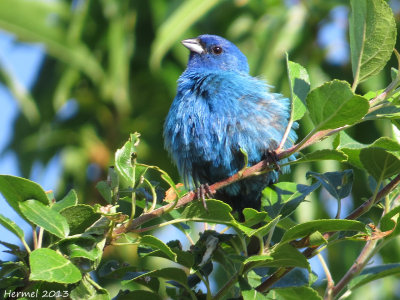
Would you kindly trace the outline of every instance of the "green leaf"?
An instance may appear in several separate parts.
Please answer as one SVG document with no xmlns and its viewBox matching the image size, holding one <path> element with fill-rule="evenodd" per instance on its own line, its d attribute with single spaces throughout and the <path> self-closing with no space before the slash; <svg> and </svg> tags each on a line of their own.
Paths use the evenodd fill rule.
<svg viewBox="0 0 400 300">
<path fill-rule="evenodd" d="M 157 277 L 163 278 L 169 280 L 173 280 L 185 286 L 187 285 L 187 276 L 185 272 L 181 269 L 177 268 L 169 267 L 168 268 L 164 268 L 159 270 L 154 270 L 141 275 L 134 278 L 133 281 L 137 280 L 143 277 L 149 276 L 150 277 Z"/>
<path fill-rule="evenodd" d="M 33 281 L 39 280 L 44 281 L 51 282 L 55 282 L 67 284 L 75 283 L 82 279 L 82 276 L 78 268 L 71 263 L 71 262 L 55 251 L 47 248 L 41 248 L 33 251 L 30 255 L 29 260 L 31 269 L 31 273 L 29 279 Z"/>
<path fill-rule="evenodd" d="M 291 287 L 310 286 L 318 279 L 318 277 L 315 273 L 311 272 L 309 272 L 309 270 L 303 268 L 295 267 L 277 282 L 274 284 L 272 288 L 287 288 Z"/>
<path fill-rule="evenodd" d="M 370 146 L 371 147 L 377 147 L 382 148 L 395 155 L 398 157 L 400 157 L 400 144 L 396 141 L 388 137 L 380 137 L 380 138 L 374 141 Z"/>
<path fill-rule="evenodd" d="M 393 230 L 393 232 L 389 235 L 386 237 L 391 237 L 400 233 L 399 219 L 400 213 L 400 206 L 398 206 L 393 209 L 384 215 L 380 221 L 380 227 L 381 231 L 386 231 Z"/>
<path fill-rule="evenodd" d="M 292 161 L 288 164 L 294 164 L 306 162 L 320 161 L 323 160 L 334 160 L 338 161 L 343 162 L 347 161 L 348 157 L 345 153 L 339 150 L 329 149 L 324 149 L 320 150 L 317 150 L 311 153 L 309 153 L 305 155 L 294 161 Z"/>
<path fill-rule="evenodd" d="M 107 181 L 100 181 L 96 184 L 96 188 L 104 199 L 105 199 L 107 203 L 111 203 L 112 201 L 112 190 L 110 186 Z"/>
<path fill-rule="evenodd" d="M 107 290 L 103 288 L 100 288 L 92 283 L 94 281 L 89 279 L 88 280 L 89 275 L 85 275 L 77 287 L 72 290 L 70 295 L 71 299 L 81 300 L 85 299 L 86 300 L 110 300 L 111 298 Z"/>
<path fill-rule="evenodd" d="M 242 263 L 246 264 L 250 262 L 255 262 L 262 261 L 273 260 L 273 257 L 268 255 L 254 255 L 249 257 Z"/>
<path fill-rule="evenodd" d="M 266 300 L 271 299 L 261 293 L 256 291 L 255 289 L 250 289 L 248 290 L 242 290 L 242 294 L 243 300 Z"/>
<path fill-rule="evenodd" d="M 381 0 L 350 0 L 352 10 L 349 21 L 349 31 L 350 39 L 351 59 L 353 74 L 355 85 L 380 72 L 390 58 L 395 45 L 397 32 L 395 20 L 391 9 L 385 1 Z"/>
<path fill-rule="evenodd" d="M 287 242 L 301 238 L 311 234 L 317 231 L 321 233 L 337 231 L 358 231 L 367 232 L 365 225 L 361 222 L 353 220 L 333 219 L 321 219 L 303 223 L 295 226 L 286 231 L 281 239 L 281 243 Z"/>
<path fill-rule="evenodd" d="M 7 175 L 0 175 L 0 191 L 9 204 L 20 216 L 26 220 L 24 216 L 21 212 L 19 207 L 19 203 L 29 199 L 34 199 L 39 201 L 48 206 L 49 201 L 44 190 L 43 190 L 41 186 L 34 182 L 24 178 Z"/>
<path fill-rule="evenodd" d="M 163 298 L 156 293 L 144 290 L 134 290 L 136 291 L 131 291 L 127 293 L 122 293 L 115 299 L 122 300 L 131 300 L 135 299 L 148 300 L 162 300 Z"/>
<path fill-rule="evenodd" d="M 19 239 L 24 240 L 24 231 L 14 222 L 1 214 L 0 215 L 0 224 L 8 230 L 16 235 Z"/>
<path fill-rule="evenodd" d="M 75 190 L 71 189 L 65 197 L 59 201 L 56 202 L 50 207 L 54 210 L 58 212 L 65 208 L 76 205 L 78 202 L 77 194 L 76 194 Z"/>
<path fill-rule="evenodd" d="M 1 266 L 0 274 L 0 278 L 3 278 L 10 274 L 14 273 L 14 271 L 19 270 L 21 270 L 27 272 L 28 270 L 26 264 L 21 261 L 13 262 L 15 261 L 5 261 L 7 262 L 0 261 L 0 268 Z"/>
<path fill-rule="evenodd" d="M 193 201 L 185 207 L 181 215 L 181 218 L 188 219 L 192 221 L 202 222 L 206 222 L 224 224 L 230 223 L 235 220 L 230 213 L 232 209 L 229 205 L 219 200 L 209 199 L 207 201 L 207 205 L 208 211 L 206 211 L 203 205 L 202 201 Z"/>
<path fill-rule="evenodd" d="M 272 290 L 268 295 L 272 293 L 277 296 L 274 296 L 274 299 L 279 300 L 296 300 L 300 299 L 315 300 L 322 300 L 322 297 L 320 297 L 317 291 L 310 287 L 306 286 L 302 286 L 300 287 L 278 288 Z"/>
<path fill-rule="evenodd" d="M 400 173 L 400 158 L 382 148 L 369 147 L 361 150 L 360 153 L 360 160 L 366 170 L 379 182 L 379 181 Z"/>
<path fill-rule="evenodd" d="M 391 105 L 389 106 L 385 106 L 371 112 L 366 115 L 365 118 L 367 120 L 384 119 L 388 119 L 394 121 L 399 119 L 400 117 L 400 107 L 397 105 Z"/>
<path fill-rule="evenodd" d="M 354 166 L 358 168 L 363 169 L 363 166 L 360 160 L 359 155 L 360 152 L 362 148 L 369 146 L 358 142 L 352 138 L 346 133 L 342 131 L 338 133 L 335 139 L 336 141 L 336 145 L 335 145 L 338 149 L 346 154 L 348 158 L 347 161 Z"/>
<path fill-rule="evenodd" d="M 351 191 L 353 182 L 353 170 L 348 169 L 341 172 L 327 172 L 323 174 L 318 173 L 310 171 L 306 173 L 306 178 L 312 177 L 316 178 L 335 199 L 339 201 L 349 195 Z"/>
<path fill-rule="evenodd" d="M 133 165 L 131 161 L 136 159 L 136 148 L 139 142 L 140 142 L 139 138 L 140 134 L 139 133 L 135 133 L 130 135 L 130 139 L 126 142 L 122 148 L 118 149 L 115 153 L 115 166 L 117 171 L 122 178 L 128 185 L 133 187 L 135 184 L 135 168 L 134 163 Z"/>
<path fill-rule="evenodd" d="M 282 219 L 290 215 L 307 196 L 321 185 L 317 183 L 310 186 L 288 182 L 279 182 L 272 186 L 265 188 L 262 193 L 262 206 L 271 218 L 274 218 L 280 214 Z"/>
<path fill-rule="evenodd" d="M 78 237 L 68 238 L 63 240 L 59 242 L 59 247 L 63 254 L 67 255 L 71 258 L 84 258 L 88 259 L 92 261 L 96 261 L 98 259 L 102 257 L 102 252 L 96 246 L 97 243 L 95 238 L 90 236 L 80 236 Z"/>
<path fill-rule="evenodd" d="M 267 212 L 260 212 L 252 208 L 244 208 L 242 212 L 245 219 L 245 220 L 243 223 L 243 225 L 250 227 L 268 219 L 270 219 Z"/>
<path fill-rule="evenodd" d="M 0 290 L 1 288 L 3 292 L 5 289 L 12 290 L 18 287 L 22 287 L 26 286 L 26 279 L 24 278 L 19 277 L 15 276 L 11 276 L 11 277 L 0 278 Z M 22 300 L 26 300 L 28 299 L 24 299 Z"/>
<path fill-rule="evenodd" d="M 142 245 L 145 245 L 150 247 L 154 249 L 162 251 L 171 260 L 176 261 L 176 254 L 172 251 L 170 247 L 157 238 L 153 236 L 149 235 L 142 236 L 139 243 Z"/>
<path fill-rule="evenodd" d="M 41 227 L 60 238 L 63 238 L 69 235 L 70 230 L 66 219 L 60 214 L 49 207 L 40 202 L 36 200 L 28 200 L 19 203 L 20 210 L 27 220 L 28 220 L 32 223 Z"/>
<path fill-rule="evenodd" d="M 269 255 L 274 258 L 272 260 L 268 260 L 262 263 L 262 266 L 275 267 L 298 267 L 305 268 L 309 270 L 310 266 L 306 257 L 295 248 L 289 244 L 285 243 L 283 244 L 279 244 L 274 247 Z"/>
<path fill-rule="evenodd" d="M 68 207 L 60 211 L 60 214 L 67 220 L 70 230 L 70 234 L 73 235 L 77 234 L 82 233 L 100 218 L 100 214 L 95 212 L 92 206 L 87 205 L 83 204 L 79 204 L 74 206 Z"/>
<path fill-rule="evenodd" d="M 337 143 L 340 143 L 339 148 L 342 151 L 348 156 L 348 162 L 357 167 L 361 169 L 366 168 L 361 161 L 360 156 L 361 151 L 365 151 L 362 149 L 370 149 L 375 147 L 380 148 L 386 152 L 388 152 L 384 154 L 385 157 L 391 154 L 400 159 L 400 144 L 393 140 L 388 137 L 382 137 L 378 139 L 369 145 L 362 144 L 356 141 L 349 136 L 345 133 L 341 132 L 336 139 Z M 367 170 L 371 169 L 373 171 L 377 171 L 374 173 L 379 173 L 382 169 L 382 164 L 378 169 L 374 170 L 373 161 L 368 161 L 368 155 L 365 154 L 367 158 L 363 160 L 369 167 Z M 377 163 L 385 163 L 381 161 Z M 374 152 L 370 150 L 366 150 L 369 151 Z"/>
<path fill-rule="evenodd" d="M 369 105 L 368 100 L 363 97 L 358 95 L 354 95 L 348 83 L 344 81 L 334 80 L 316 88 L 309 93 L 307 97 L 307 104 L 311 118 L 315 126 L 314 130 L 335 129 L 347 125 L 351 125 L 361 120 L 365 116 L 369 109 Z"/>
<path fill-rule="evenodd" d="M 293 105 L 292 109 L 293 113 L 293 119 L 294 121 L 298 120 L 302 118 L 306 111 L 306 107 L 305 103 L 306 97 L 310 89 L 310 81 L 309 76 L 305 68 L 299 64 L 288 60 L 288 55 L 286 55 L 287 70 L 289 79 L 289 86 L 290 90 L 291 98 Z"/>
<path fill-rule="evenodd" d="M 347 287 L 351 290 L 358 288 L 372 281 L 392 275 L 396 275 L 400 274 L 400 263 L 394 263 L 392 264 L 387 264 L 370 267 L 366 268 L 357 276 L 352 279 Z"/>
<path fill-rule="evenodd" d="M 183 34 L 189 28 L 200 18 L 204 16 L 204 15 L 221 1 L 217 0 L 205 0 L 201 1 L 195 0 L 189 0 L 184 2 L 178 7 L 174 9 L 172 14 L 168 18 L 159 28 L 151 48 L 150 65 L 152 69 L 157 69 L 160 67 L 161 61 L 164 56 L 174 43 L 177 43 L 178 40 Z"/>
<path fill-rule="evenodd" d="M 239 229 L 245 233 L 248 237 L 255 236 L 262 238 L 273 228 L 274 228 L 277 223 L 280 219 L 280 215 L 274 219 L 262 226 L 258 228 L 255 228 L 255 229 L 244 226 L 240 224 L 236 224 L 236 226 L 235 227 Z"/>
<path fill-rule="evenodd" d="M 318 246 L 323 244 L 327 244 L 328 242 L 319 231 L 314 231 L 309 237 L 309 245 L 312 246 Z"/>
</svg>

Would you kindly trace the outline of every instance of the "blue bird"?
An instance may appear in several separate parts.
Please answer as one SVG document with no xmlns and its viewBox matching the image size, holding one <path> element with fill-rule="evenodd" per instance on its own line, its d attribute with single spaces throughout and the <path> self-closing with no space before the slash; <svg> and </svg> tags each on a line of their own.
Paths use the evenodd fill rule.
<svg viewBox="0 0 400 300">
<path fill-rule="evenodd" d="M 219 36 L 205 34 L 193 39 L 182 40 L 182 44 L 191 51 L 186 69 L 179 78 L 176 96 L 171 106 L 164 125 L 164 144 L 176 165 L 186 187 L 190 189 L 197 188 L 204 184 L 218 182 L 236 173 L 244 167 L 245 158 L 240 148 L 248 154 L 248 166 L 252 165 L 266 158 L 266 155 L 277 148 L 281 141 L 287 126 L 290 113 L 290 101 L 279 94 L 270 92 L 270 86 L 260 79 L 250 76 L 246 57 L 234 44 Z M 215 198 L 225 201 L 240 213 L 246 207 L 260 209 L 261 190 L 278 180 L 278 171 L 272 171 L 265 174 L 241 180 L 217 191 Z M 297 137 L 292 127 L 284 148 L 292 146 Z M 281 172 L 287 172 L 289 168 L 284 166 Z"/>
</svg>

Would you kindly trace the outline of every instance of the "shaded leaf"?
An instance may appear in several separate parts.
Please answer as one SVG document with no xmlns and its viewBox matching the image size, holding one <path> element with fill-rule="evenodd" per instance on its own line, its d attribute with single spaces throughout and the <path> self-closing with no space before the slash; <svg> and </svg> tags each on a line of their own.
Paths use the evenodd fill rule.
<svg viewBox="0 0 400 300">
<path fill-rule="evenodd" d="M 272 288 L 286 288 L 290 287 L 311 286 L 318 278 L 316 274 L 312 272 L 310 274 L 309 270 L 303 268 L 295 267 L 283 277 L 272 286 Z"/>
<path fill-rule="evenodd" d="M 341 172 L 327 172 L 323 174 L 318 173 L 310 171 L 306 173 L 306 178 L 312 177 L 316 178 L 335 199 L 339 201 L 344 198 L 348 196 L 351 192 L 353 181 L 353 170 L 349 169 Z"/>
<path fill-rule="evenodd" d="M 185 286 L 187 285 L 187 276 L 185 272 L 181 269 L 177 268 L 169 267 L 168 268 L 164 268 L 159 270 L 154 270 L 143 274 L 132 279 L 134 281 L 146 276 L 153 277 L 158 277 L 163 278 L 169 280 L 173 280 Z"/>
</svg>

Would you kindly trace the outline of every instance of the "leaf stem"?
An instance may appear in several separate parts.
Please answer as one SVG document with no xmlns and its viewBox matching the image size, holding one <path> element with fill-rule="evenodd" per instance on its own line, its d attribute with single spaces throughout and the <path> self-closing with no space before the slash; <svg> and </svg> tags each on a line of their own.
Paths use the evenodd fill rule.
<svg viewBox="0 0 400 300">
<path fill-rule="evenodd" d="M 37 230 L 36 226 L 33 226 L 32 229 L 33 229 L 32 234 L 33 232 L 33 237 L 32 237 L 33 239 L 34 249 L 39 249 L 37 248 L 38 246 L 38 242 L 37 233 L 36 228 Z"/>
</svg>

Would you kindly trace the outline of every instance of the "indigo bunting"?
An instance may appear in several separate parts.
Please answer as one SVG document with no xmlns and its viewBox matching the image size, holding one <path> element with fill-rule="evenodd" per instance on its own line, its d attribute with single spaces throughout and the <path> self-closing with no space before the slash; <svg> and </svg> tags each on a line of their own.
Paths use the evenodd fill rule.
<svg viewBox="0 0 400 300">
<path fill-rule="evenodd" d="M 266 154 L 276 149 L 281 141 L 287 126 L 290 113 L 290 101 L 279 94 L 270 92 L 270 86 L 260 79 L 250 76 L 246 57 L 234 44 L 219 36 L 205 34 L 193 39 L 182 40 L 182 44 L 191 51 L 186 69 L 178 79 L 177 93 L 165 121 L 164 128 L 164 144 L 176 165 L 186 187 L 193 190 L 201 185 L 220 181 L 236 173 L 244 167 L 245 157 L 241 149 L 247 153 L 249 166 L 266 158 Z M 278 171 L 272 171 L 262 175 L 246 178 L 217 191 L 215 198 L 226 202 L 240 213 L 244 207 L 260 208 L 261 193 L 264 188 L 278 179 Z M 292 128 L 283 148 L 290 147 L 297 138 L 293 128 L 296 124 Z M 282 167 L 281 172 L 287 172 L 289 167 Z"/>
</svg>

